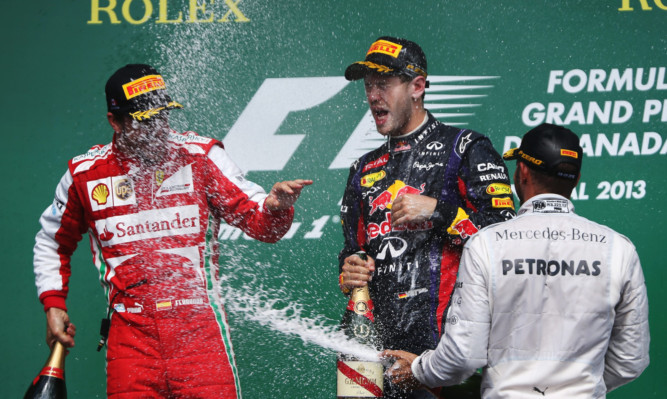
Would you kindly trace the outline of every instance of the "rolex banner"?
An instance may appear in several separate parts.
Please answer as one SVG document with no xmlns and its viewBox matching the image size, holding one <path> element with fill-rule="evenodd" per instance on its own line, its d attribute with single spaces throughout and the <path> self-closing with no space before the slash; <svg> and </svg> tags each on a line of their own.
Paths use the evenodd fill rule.
<svg viewBox="0 0 667 399">
<path fill-rule="evenodd" d="M 358 157 L 384 143 L 369 112 L 362 83 L 345 81 L 344 70 L 350 63 L 362 60 L 372 42 L 383 34 L 417 41 L 426 53 L 430 85 L 425 95 L 426 107 L 445 124 L 473 129 L 490 137 L 498 153 L 517 145 L 525 132 L 544 121 L 566 126 L 580 136 L 584 155 L 581 181 L 572 195 L 576 212 L 627 235 L 637 247 L 644 270 L 650 300 L 651 365 L 638 380 L 607 395 L 611 398 L 663 398 L 662 377 L 667 371 L 666 311 L 667 270 L 660 252 L 667 216 L 667 0 L 442 1 L 148 0 L 38 0 L 36 2 L 5 1 L 2 14 L 2 120 L 6 122 L 1 156 L 6 184 L 2 201 L 5 224 L 2 234 L 5 276 L 1 285 L 7 319 L 3 328 L 1 374 L 7 378 L 3 397 L 19 397 L 34 369 L 46 355 L 44 314 L 36 293 L 31 254 L 40 215 L 53 201 L 54 191 L 70 160 L 98 144 L 110 143 L 113 132 L 107 120 L 104 85 L 113 72 L 128 63 L 150 63 L 162 73 L 170 96 L 185 108 L 169 112 L 172 128 L 222 140 L 231 158 L 247 173 L 247 178 L 269 190 L 274 182 L 299 178 L 314 179 L 298 201 L 293 226 L 278 244 L 259 243 L 226 224 L 220 232 L 221 295 L 225 305 L 243 398 L 333 398 L 336 391 L 336 351 L 329 334 L 338 324 L 347 300 L 338 289 L 338 251 L 343 247 L 339 212 L 349 166 Z M 77 327 L 76 344 L 67 359 L 68 391 L 75 398 L 105 397 L 105 354 L 96 352 L 100 320 L 106 316 L 106 301 L 85 235 L 73 257 L 67 312 Z M 488 174 L 514 173 L 514 161 L 508 171 L 491 164 L 483 166 Z M 172 223 L 186 223 L 185 214 L 166 215 Z M 402 249 L 388 242 L 385 250 L 395 254 Z"/>
</svg>

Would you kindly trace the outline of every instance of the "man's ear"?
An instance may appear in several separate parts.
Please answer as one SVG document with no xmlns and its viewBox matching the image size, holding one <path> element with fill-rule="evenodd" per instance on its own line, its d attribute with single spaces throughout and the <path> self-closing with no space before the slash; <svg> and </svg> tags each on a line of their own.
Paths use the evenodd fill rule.
<svg viewBox="0 0 667 399">
<path fill-rule="evenodd" d="M 117 116 L 110 112 L 107 113 L 107 118 L 109 123 L 113 129 L 116 133 L 122 132 L 123 128 L 121 120 L 122 119 L 117 117 Z"/>
<path fill-rule="evenodd" d="M 411 93 L 411 95 L 413 99 L 413 101 L 420 99 L 423 95 L 425 91 L 426 85 L 426 79 L 422 76 L 417 76 L 409 83 L 412 85 L 413 89 L 413 93 Z"/>
<path fill-rule="evenodd" d="M 530 177 L 528 171 L 529 173 L 529 168 L 525 163 L 521 162 L 517 162 L 516 169 L 520 169 L 520 173 L 519 178 L 523 180 L 523 181 L 527 181 L 525 180 Z"/>
</svg>

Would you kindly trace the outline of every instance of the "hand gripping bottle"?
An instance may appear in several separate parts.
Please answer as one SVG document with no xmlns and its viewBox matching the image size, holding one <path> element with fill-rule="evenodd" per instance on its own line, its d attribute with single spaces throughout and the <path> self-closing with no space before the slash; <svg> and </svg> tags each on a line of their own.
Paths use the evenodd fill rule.
<svg viewBox="0 0 667 399">
<path fill-rule="evenodd" d="M 45 365 L 37 377 L 35 378 L 24 396 L 24 399 L 67 399 L 64 371 L 64 367 L 66 351 L 64 346 L 60 342 L 56 341 L 49 357 Z"/>
<path fill-rule="evenodd" d="M 383 367 L 379 360 L 375 361 L 367 361 L 348 354 L 339 354 L 337 365 L 337 398 L 383 398 Z M 368 286 L 354 288 L 351 292 L 349 301 L 341 322 L 341 328 L 349 338 L 353 339 L 360 343 L 379 350 L 379 341 L 377 332 L 374 324 L 373 305 L 369 292 Z M 364 260 L 368 259 L 364 252 L 357 252 L 357 256 Z"/>
</svg>

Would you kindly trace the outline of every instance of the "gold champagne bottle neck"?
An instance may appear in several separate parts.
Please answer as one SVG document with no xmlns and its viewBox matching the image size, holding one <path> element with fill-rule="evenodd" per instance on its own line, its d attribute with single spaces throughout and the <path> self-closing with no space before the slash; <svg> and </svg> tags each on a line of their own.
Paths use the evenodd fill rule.
<svg viewBox="0 0 667 399">
<path fill-rule="evenodd" d="M 368 286 L 363 286 L 365 287 L 358 287 L 353 289 L 351 293 L 350 300 L 354 302 L 364 301 L 366 302 L 370 300 L 370 295 L 369 291 Z"/>
<path fill-rule="evenodd" d="M 60 342 L 56 341 L 49 357 L 44 367 L 51 367 L 60 369 L 64 369 L 65 356 L 66 352 L 64 345 Z"/>
</svg>

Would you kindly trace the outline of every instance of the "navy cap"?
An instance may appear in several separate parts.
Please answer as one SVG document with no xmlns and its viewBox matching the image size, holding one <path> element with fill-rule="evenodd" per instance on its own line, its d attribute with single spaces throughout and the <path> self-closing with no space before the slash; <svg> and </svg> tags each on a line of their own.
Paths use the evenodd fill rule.
<svg viewBox="0 0 667 399">
<path fill-rule="evenodd" d="M 377 39 L 370 47 L 364 60 L 356 62 L 348 66 L 345 72 L 345 78 L 350 81 L 357 80 L 364 78 L 369 72 L 373 72 L 386 75 L 406 75 L 412 77 L 422 76 L 427 78 L 427 64 L 426 57 L 420 46 L 414 42 L 404 39 L 384 36 Z"/>
</svg>

